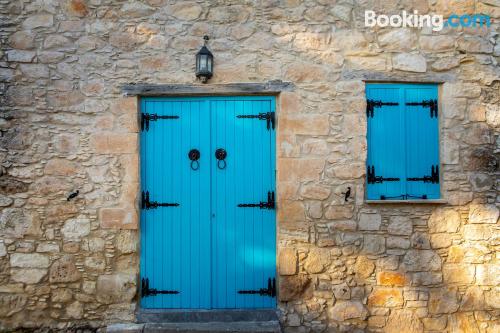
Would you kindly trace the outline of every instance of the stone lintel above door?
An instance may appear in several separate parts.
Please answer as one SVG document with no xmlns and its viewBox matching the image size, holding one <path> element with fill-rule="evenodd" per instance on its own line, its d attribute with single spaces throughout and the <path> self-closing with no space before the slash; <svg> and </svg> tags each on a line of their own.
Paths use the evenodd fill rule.
<svg viewBox="0 0 500 333">
<path fill-rule="evenodd" d="M 285 91 L 293 91 L 295 87 L 293 83 L 289 82 L 284 82 L 280 80 L 273 80 L 268 82 L 260 83 L 255 82 L 243 83 L 215 84 L 161 84 L 139 83 L 133 83 L 122 85 L 121 90 L 125 96 L 158 96 L 203 95 L 277 95 Z"/>
</svg>

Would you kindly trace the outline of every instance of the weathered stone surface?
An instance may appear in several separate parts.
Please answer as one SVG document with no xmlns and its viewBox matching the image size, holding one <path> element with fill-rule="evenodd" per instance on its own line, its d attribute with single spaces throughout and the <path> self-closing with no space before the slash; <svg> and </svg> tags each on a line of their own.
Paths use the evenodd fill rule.
<svg viewBox="0 0 500 333">
<path fill-rule="evenodd" d="M 492 235 L 492 229 L 490 225 L 487 224 L 483 225 L 480 224 L 476 225 L 465 225 L 464 228 L 464 238 L 467 240 L 485 240 L 489 239 Z"/>
<path fill-rule="evenodd" d="M 401 289 L 387 288 L 377 288 L 369 295 L 368 300 L 368 306 L 391 307 L 401 306 L 403 303 L 403 297 Z"/>
<path fill-rule="evenodd" d="M 84 217 L 80 216 L 80 217 L 72 219 L 67 220 L 64 224 L 63 228 L 60 230 L 63 235 L 64 239 L 70 241 L 79 240 L 83 237 L 87 236 L 90 232 L 90 220 Z"/>
<path fill-rule="evenodd" d="M 329 311 L 329 318 L 336 321 L 343 322 L 347 320 L 354 319 L 358 319 L 362 320 L 366 319 L 368 315 L 368 311 L 362 303 L 358 301 L 338 301 Z"/>
<path fill-rule="evenodd" d="M 135 18 L 144 16 L 148 16 L 154 12 L 154 8 L 145 4 L 138 2 L 130 2 L 124 4 L 121 9 L 121 13 L 126 17 Z"/>
<path fill-rule="evenodd" d="M 364 279 L 368 278 L 373 272 L 375 268 L 375 265 L 372 260 L 371 260 L 364 256 L 359 256 L 356 261 L 354 268 L 357 277 Z"/>
<path fill-rule="evenodd" d="M 124 254 L 133 253 L 137 251 L 138 244 L 138 240 L 137 233 L 133 231 L 127 230 L 122 230 L 116 237 L 116 247 L 120 252 Z M 93 251 L 98 250 L 93 246 L 89 246 Z M 93 241 L 93 245 L 96 243 Z M 90 245 L 90 241 L 89 244 Z"/>
<path fill-rule="evenodd" d="M 0 317 L 8 317 L 12 315 L 23 310 L 27 302 L 27 298 L 26 295 L 20 294 L 0 294 Z"/>
<path fill-rule="evenodd" d="M 437 208 L 432 214 L 428 221 L 429 231 L 433 233 L 456 232 L 460 226 L 461 221 L 460 214 L 456 211 L 452 209 L 443 208 Z"/>
<path fill-rule="evenodd" d="M 431 330 L 440 331 L 445 329 L 447 324 L 447 317 L 445 316 L 439 316 L 441 317 L 436 317 L 422 318 L 423 325 L 426 330 Z"/>
<path fill-rule="evenodd" d="M 381 222 L 381 215 L 379 214 L 375 214 L 361 213 L 359 217 L 359 221 L 358 225 L 360 230 L 372 230 L 372 231 L 381 229 L 380 228 Z"/>
<path fill-rule="evenodd" d="M 136 282 L 135 277 L 131 274 L 114 274 L 110 275 L 102 275 L 98 277 L 96 289 L 97 293 L 97 300 L 102 303 L 107 304 L 127 302 L 132 300 L 136 293 Z"/>
<path fill-rule="evenodd" d="M 404 274 L 399 272 L 382 271 L 377 273 L 377 284 L 385 286 L 403 286 L 406 284 L 407 280 Z"/>
<path fill-rule="evenodd" d="M 75 319 L 81 319 L 83 316 L 84 311 L 84 307 L 83 304 L 77 301 L 76 301 L 72 303 L 66 308 L 66 313 L 68 316 L 69 317 Z"/>
<path fill-rule="evenodd" d="M 173 16 L 178 19 L 183 20 L 190 21 L 195 20 L 201 15 L 202 11 L 201 6 L 193 2 L 184 2 L 175 4 L 169 7 L 169 14 Z"/>
<path fill-rule="evenodd" d="M 35 46 L 35 34 L 31 31 L 16 31 L 16 32 L 12 34 L 9 40 L 9 44 L 12 48 L 16 49 L 29 50 L 34 48 Z"/>
<path fill-rule="evenodd" d="M 278 258 L 279 267 L 278 265 L 280 275 L 295 275 L 298 271 L 298 259 L 296 250 L 293 248 L 281 248 L 279 254 L 279 260 Z"/>
<path fill-rule="evenodd" d="M 477 322 L 472 313 L 456 313 L 451 315 L 449 321 L 449 327 L 452 332 L 456 332 L 479 333 L 480 331 Z"/>
<path fill-rule="evenodd" d="M 293 276 L 284 276 L 280 279 L 279 288 L 279 297 L 280 301 L 285 302 L 290 301 L 301 298 L 304 291 L 308 286 L 310 282 L 310 278 L 308 276 L 300 275 L 295 275 Z"/>
<path fill-rule="evenodd" d="M 456 283 L 463 284 L 469 284 L 473 282 L 475 273 L 475 267 L 472 265 L 448 264 L 444 264 L 443 267 L 443 279 L 445 283 L 450 284 Z"/>
<path fill-rule="evenodd" d="M 411 235 L 413 229 L 412 226 L 412 222 L 408 217 L 404 216 L 392 216 L 389 221 L 388 230 L 389 234 L 400 235 Z"/>
<path fill-rule="evenodd" d="M 403 263 L 404 267 L 407 271 L 436 271 L 441 269 L 441 259 L 437 253 L 431 250 L 408 250 L 403 259 Z"/>
<path fill-rule="evenodd" d="M 45 268 L 49 267 L 49 258 L 48 256 L 36 253 L 14 253 L 10 255 L 10 267 L 29 268 Z"/>
<path fill-rule="evenodd" d="M 364 234 L 363 247 L 363 251 L 368 254 L 379 254 L 384 252 L 385 250 L 385 237 L 380 235 L 370 235 L 366 234 L 365 236 Z"/>
<path fill-rule="evenodd" d="M 49 14 L 38 14 L 30 16 L 22 23 L 23 28 L 27 30 L 43 27 L 51 27 L 53 24 L 53 15 Z"/>
<path fill-rule="evenodd" d="M 459 306 L 456 289 L 452 288 L 440 288 L 438 289 L 434 289 L 430 291 L 429 306 L 429 313 L 433 314 L 452 313 L 458 310 Z"/>
<path fill-rule="evenodd" d="M 11 277 L 13 281 L 18 282 L 29 284 L 34 284 L 38 283 L 45 277 L 47 273 L 47 269 L 31 268 L 25 268 L 21 269 L 11 269 Z"/>
<path fill-rule="evenodd" d="M 410 29 L 399 28 L 401 29 L 392 29 L 383 34 L 378 37 L 379 44 L 387 50 L 402 51 L 406 51 L 410 50 L 415 47 L 416 41 L 416 34 Z"/>
<path fill-rule="evenodd" d="M 437 234 L 432 234 L 430 237 L 431 248 L 436 249 L 448 247 L 452 244 L 452 238 L 451 240 L 450 234 L 444 233 L 441 233 Z"/>
<path fill-rule="evenodd" d="M 80 272 L 78 271 L 74 262 L 74 258 L 70 255 L 66 255 L 53 263 L 50 269 L 49 274 L 49 278 L 50 282 L 57 283 L 64 283 L 77 281 L 80 277 Z"/>
<path fill-rule="evenodd" d="M 485 223 L 492 224 L 497 223 L 500 214 L 499 210 L 495 205 L 489 204 L 474 204 L 470 206 L 469 215 L 469 223 Z"/>
<path fill-rule="evenodd" d="M 330 195 L 331 191 L 331 189 L 325 186 L 313 184 L 305 186 L 304 185 L 301 189 L 301 196 L 307 199 L 323 200 L 327 199 Z"/>
<path fill-rule="evenodd" d="M 460 306 L 460 310 L 465 311 L 477 311 L 485 309 L 485 298 L 483 290 L 479 287 L 475 286 L 470 286 L 466 291 L 462 299 Z"/>
<path fill-rule="evenodd" d="M 410 72 L 425 72 L 427 67 L 425 58 L 419 55 L 415 54 L 403 53 L 404 54 L 399 54 L 393 57 L 392 62 L 393 60 L 393 67 L 398 70 Z"/>
<path fill-rule="evenodd" d="M 329 254 L 331 253 L 327 250 L 317 249 L 311 249 L 309 252 L 304 264 L 304 267 L 306 271 L 313 274 L 317 273 L 321 273 L 329 263 L 330 259 Z"/>
<path fill-rule="evenodd" d="M 26 211 L 18 208 L 6 208 L 1 212 L 0 219 L 0 236 L 16 238 L 20 238 L 27 234 L 35 232 L 37 227 L 33 220 L 33 216 L 29 215 Z"/>
<path fill-rule="evenodd" d="M 478 265 L 476 271 L 476 283 L 479 285 L 490 285 L 494 286 L 500 284 L 500 266 L 496 264 L 489 264 L 485 265 Z"/>
<path fill-rule="evenodd" d="M 404 309 L 402 310 L 396 310 L 392 311 L 384 328 L 384 333 L 403 333 L 401 332 L 410 333 L 423 333 L 423 324 L 413 311 Z"/>
<path fill-rule="evenodd" d="M 85 0 L 68 0 L 70 1 L 66 1 L 66 5 L 65 8 L 67 13 L 71 16 L 81 17 L 85 17 L 89 12 L 89 10 Z"/>
<path fill-rule="evenodd" d="M 135 209 L 125 208 L 102 208 L 99 213 L 99 217 L 101 224 L 103 228 L 130 229 L 137 229 L 137 213 Z"/>
</svg>

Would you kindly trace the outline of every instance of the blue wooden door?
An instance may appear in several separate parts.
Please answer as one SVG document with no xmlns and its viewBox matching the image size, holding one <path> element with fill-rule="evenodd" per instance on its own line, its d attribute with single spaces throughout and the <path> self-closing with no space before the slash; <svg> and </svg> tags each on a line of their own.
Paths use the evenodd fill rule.
<svg viewBox="0 0 500 333">
<path fill-rule="evenodd" d="M 238 207 L 242 204 L 253 204 L 268 201 L 268 193 L 274 193 L 274 122 L 259 114 L 274 112 L 275 105 L 273 97 L 194 97 L 190 98 L 143 98 L 141 103 L 143 123 L 141 135 L 141 186 L 146 200 L 141 213 L 141 306 L 145 308 L 175 308 L 196 309 L 225 308 L 262 308 L 275 306 L 275 297 L 250 293 L 268 288 L 268 281 L 275 278 L 275 212 L 267 207 Z M 191 149 L 198 149 L 200 157 L 193 163 L 188 156 Z M 226 157 L 218 161 L 215 153 L 218 148 L 225 149 Z"/>
</svg>

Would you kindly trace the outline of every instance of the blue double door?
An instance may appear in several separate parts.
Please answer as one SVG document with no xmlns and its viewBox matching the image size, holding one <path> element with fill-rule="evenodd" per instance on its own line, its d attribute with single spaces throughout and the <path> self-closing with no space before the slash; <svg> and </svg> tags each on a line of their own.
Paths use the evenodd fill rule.
<svg viewBox="0 0 500 333">
<path fill-rule="evenodd" d="M 274 123 L 275 97 L 263 96 L 236 97 L 142 98 L 141 104 L 141 307 L 147 308 L 213 309 L 236 308 L 275 308 L 276 240 L 275 215 L 275 134 Z"/>
</svg>

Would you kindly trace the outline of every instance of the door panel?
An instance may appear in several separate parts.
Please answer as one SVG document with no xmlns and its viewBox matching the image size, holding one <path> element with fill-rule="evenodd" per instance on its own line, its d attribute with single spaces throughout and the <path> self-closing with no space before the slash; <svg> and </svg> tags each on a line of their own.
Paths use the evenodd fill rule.
<svg viewBox="0 0 500 333">
<path fill-rule="evenodd" d="M 272 129 L 267 129 L 266 121 L 253 118 L 237 118 L 242 115 L 255 115 L 266 112 L 274 112 L 274 99 L 261 97 L 259 98 L 236 98 L 211 100 L 212 122 L 212 151 L 222 147 L 227 150 L 226 169 L 219 169 L 214 160 L 212 172 L 212 213 L 213 261 L 212 272 L 213 288 L 212 295 L 214 308 L 263 308 L 275 306 L 275 299 L 267 296 L 239 294 L 239 290 L 256 290 L 267 287 L 268 279 L 275 277 L 275 210 L 237 207 L 243 203 L 257 203 L 267 200 L 268 191 L 275 191 L 273 178 L 274 164 L 271 154 Z"/>
<path fill-rule="evenodd" d="M 179 119 L 160 119 L 149 122 L 149 130 L 141 131 L 141 171 L 142 191 L 149 191 L 151 201 L 179 203 L 178 207 L 159 207 L 155 209 L 143 209 L 141 215 L 141 277 L 149 279 L 150 288 L 161 290 L 178 290 L 178 294 L 148 296 L 141 299 L 141 307 L 146 308 L 183 308 L 187 309 L 232 308 L 262 308 L 275 306 L 275 297 L 239 294 L 238 290 L 256 290 L 267 287 L 267 279 L 275 277 L 275 210 L 236 207 L 240 203 L 257 203 L 267 200 L 267 191 L 274 191 L 274 130 L 267 129 L 266 121 L 253 118 L 238 118 L 237 115 L 256 115 L 262 112 L 275 111 L 274 97 L 195 97 L 190 98 L 143 98 L 141 104 L 141 112 L 160 115 L 176 115 Z M 188 153 L 194 147 L 201 153 L 199 170 L 191 170 Z M 218 169 L 214 151 L 218 148 L 224 148 L 227 152 L 225 169 Z"/>
<path fill-rule="evenodd" d="M 210 243 L 210 206 L 207 196 L 210 190 L 210 183 L 206 181 L 210 177 L 209 152 L 210 133 L 206 125 L 210 120 L 206 101 L 186 101 L 171 99 L 143 99 L 142 104 L 142 112 L 160 115 L 178 115 L 179 119 L 161 119 L 149 122 L 149 130 L 141 132 L 142 184 L 143 191 L 149 191 L 151 201 L 179 203 L 179 207 L 161 207 L 141 211 L 141 237 L 142 241 L 141 258 L 141 276 L 149 279 L 150 287 L 160 290 L 177 290 L 180 294 L 159 295 L 142 298 L 142 306 L 146 308 L 210 308 L 210 280 L 205 277 L 210 277 L 210 252 L 206 250 Z M 191 170 L 188 153 L 191 148 L 199 149 L 201 153 L 199 170 Z"/>
</svg>

